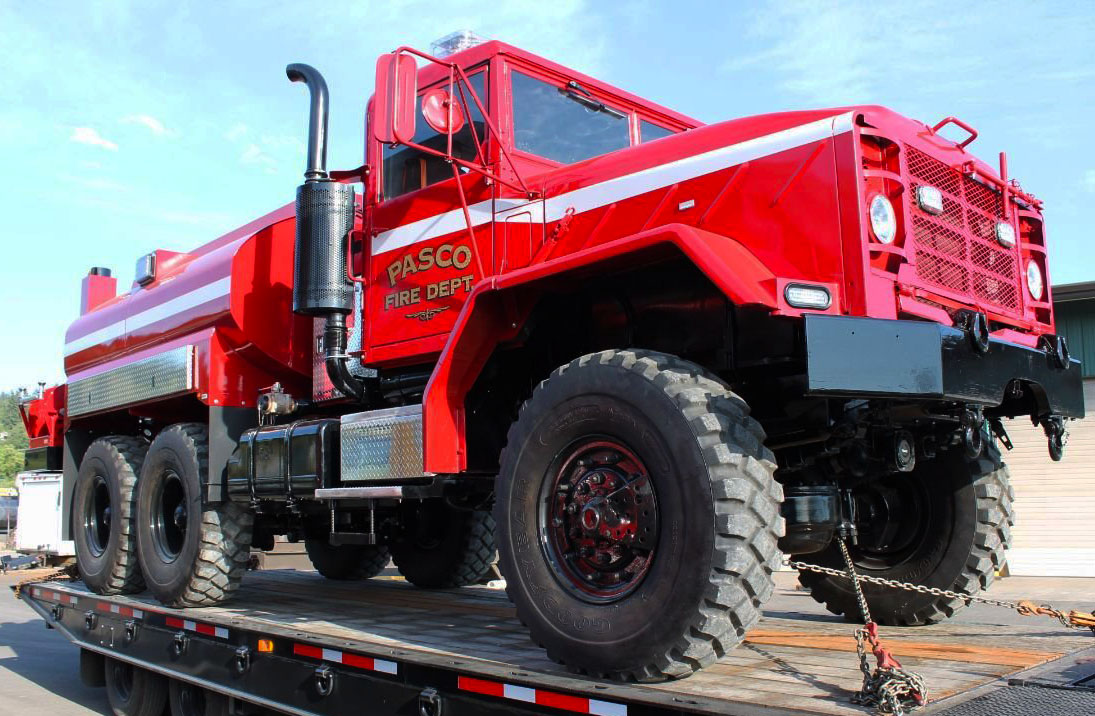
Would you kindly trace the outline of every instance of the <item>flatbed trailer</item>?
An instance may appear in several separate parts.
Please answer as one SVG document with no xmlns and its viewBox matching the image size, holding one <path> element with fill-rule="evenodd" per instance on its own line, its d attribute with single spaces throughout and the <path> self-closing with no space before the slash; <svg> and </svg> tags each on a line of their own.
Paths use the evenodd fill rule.
<svg viewBox="0 0 1095 716">
<path fill-rule="evenodd" d="M 93 683 L 104 655 L 268 709 L 291 714 L 418 714 L 425 716 L 582 713 L 603 716 L 652 716 L 656 714 L 733 714 L 742 716 L 788 714 L 860 714 L 874 711 L 849 702 L 861 682 L 851 624 L 793 613 L 768 613 L 740 647 L 725 655 L 716 665 L 686 679 L 656 684 L 621 684 L 575 675 L 552 662 L 527 637 L 503 591 L 483 586 L 440 591 L 419 590 L 399 580 L 335 583 L 308 572 L 280 570 L 250 574 L 237 598 L 226 606 L 198 609 L 168 609 L 145 596 L 98 596 L 78 582 L 38 581 L 24 583 L 18 593 L 48 624 L 82 649 L 81 670 Z M 1005 694 L 1013 700 L 1023 687 L 1068 686 L 1095 677 L 1095 655 L 1090 634 L 1032 622 L 1021 627 L 945 623 L 921 628 L 884 630 L 885 641 L 906 667 L 925 676 L 933 698 L 925 713 L 968 714 L 999 712 L 982 701 Z M 1078 710 L 1053 706 L 1055 715 L 1095 712 L 1095 690 L 1081 688 L 1067 691 L 1039 688 L 1032 697 L 1039 713 L 1061 698 L 1080 699 Z M 1007 712 L 1021 713 L 1013 703 Z"/>
</svg>

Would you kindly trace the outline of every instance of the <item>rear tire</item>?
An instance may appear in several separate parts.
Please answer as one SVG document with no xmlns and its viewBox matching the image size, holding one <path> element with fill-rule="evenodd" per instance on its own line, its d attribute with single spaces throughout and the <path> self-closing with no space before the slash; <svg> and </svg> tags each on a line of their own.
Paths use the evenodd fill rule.
<svg viewBox="0 0 1095 716">
<path fill-rule="evenodd" d="M 501 568 L 518 615 L 551 658 L 585 674 L 624 680 L 653 681 L 688 676 L 737 646 L 760 616 L 760 607 L 774 591 L 772 575 L 781 562 L 777 542 L 784 529 L 779 510 L 783 490 L 773 478 L 775 463 L 759 424 L 749 416 L 748 405 L 700 367 L 669 355 L 645 351 L 606 351 L 582 357 L 560 368 L 538 386 L 510 430 L 497 481 L 495 509 Z"/>
<path fill-rule="evenodd" d="M 1001 461 L 997 447 L 987 443 L 982 456 L 972 461 L 965 458 L 960 449 L 951 450 L 930 461 L 919 463 L 914 473 L 895 475 L 896 480 L 922 480 L 925 506 L 922 532 L 911 546 L 889 565 L 884 557 L 850 545 L 849 551 L 861 575 L 874 576 L 973 595 L 990 587 L 996 571 L 1004 565 L 1004 552 L 1010 543 L 1013 518 L 1013 492 L 1006 467 Z M 882 625 L 913 626 L 935 623 L 952 616 L 967 604 L 964 600 L 862 584 L 873 619 Z M 863 622 L 860 610 L 849 580 L 803 571 L 798 578 L 816 600 L 851 622 Z M 835 543 L 823 552 L 803 556 L 801 560 L 841 570 L 845 564 Z"/>
<path fill-rule="evenodd" d="M 115 716 L 161 716 L 167 703 L 168 694 L 166 681 L 164 677 L 147 670 L 116 659 L 107 657 L 105 661 L 105 684 L 108 701 Z"/>
<path fill-rule="evenodd" d="M 157 599 L 168 606 L 183 607 L 214 605 L 227 600 L 237 590 L 247 568 L 252 534 L 253 514 L 234 501 L 202 506 L 201 477 L 207 474 L 207 431 L 203 424 L 187 423 L 170 426 L 158 434 L 150 447 L 142 469 L 138 492 L 138 550 L 147 585 Z"/>
<path fill-rule="evenodd" d="M 142 437 L 112 436 L 95 440 L 85 453 L 80 466 L 74 489 L 72 506 L 73 534 L 78 567 L 81 578 L 90 589 L 99 594 L 137 593 L 145 589 L 138 559 L 136 540 L 136 486 L 148 444 Z"/>
<path fill-rule="evenodd" d="M 433 498 L 415 502 L 405 502 L 402 516 L 404 533 L 390 545 L 391 559 L 407 581 L 421 588 L 455 588 L 479 583 L 489 573 L 497 561 L 494 533 L 494 519 L 488 510 L 458 510 L 441 499 Z"/>
<path fill-rule="evenodd" d="M 364 580 L 378 575 L 387 565 L 390 559 L 389 549 L 381 545 L 332 545 L 325 539 L 306 539 L 305 546 L 308 557 L 315 570 L 327 579 L 338 580 Z"/>
</svg>

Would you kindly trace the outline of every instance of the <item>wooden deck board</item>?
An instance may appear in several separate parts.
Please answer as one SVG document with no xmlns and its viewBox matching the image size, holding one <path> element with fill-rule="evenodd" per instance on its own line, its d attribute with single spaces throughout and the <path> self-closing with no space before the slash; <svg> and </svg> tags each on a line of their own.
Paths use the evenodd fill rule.
<svg viewBox="0 0 1095 716">
<path fill-rule="evenodd" d="M 224 606 L 183 611 L 188 618 L 232 624 L 260 631 L 265 626 L 290 630 L 299 639 L 404 659 L 441 658 L 465 671 L 503 679 L 515 673 L 552 689 L 589 690 L 591 680 L 576 676 L 546 658 L 544 651 L 532 643 L 502 591 L 478 587 L 437 591 L 418 590 L 398 580 L 373 580 L 357 583 L 332 583 L 312 573 L 288 571 L 250 573 L 234 601 Z M 679 681 L 646 685 L 597 684 L 604 698 L 711 708 L 759 714 L 771 710 L 844 716 L 869 712 L 847 701 L 861 683 L 852 625 L 822 618 L 794 619 L 785 612 L 777 616 L 766 615 L 741 646 L 698 674 Z M 924 675 L 935 698 L 966 691 L 1019 670 L 1089 646 L 1091 636 L 1070 633 L 1050 623 L 1032 623 L 1029 628 L 944 624 L 913 628 L 882 628 L 883 640 L 907 667 Z M 147 595 L 111 600 L 134 601 L 162 611 Z M 81 584 L 64 584 L 66 590 L 84 590 Z"/>
</svg>

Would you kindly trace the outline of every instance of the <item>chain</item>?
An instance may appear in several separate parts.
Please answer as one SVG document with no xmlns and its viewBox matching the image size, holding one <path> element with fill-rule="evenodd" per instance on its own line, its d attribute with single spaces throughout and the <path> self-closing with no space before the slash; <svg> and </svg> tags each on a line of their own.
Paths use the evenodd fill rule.
<svg viewBox="0 0 1095 716">
<path fill-rule="evenodd" d="M 43 575 L 39 574 L 29 576 L 14 585 L 13 590 L 15 597 L 19 598 L 24 587 L 30 584 L 39 582 L 62 581 L 70 581 L 76 579 L 78 575 L 75 561 L 72 562 Z"/>
</svg>

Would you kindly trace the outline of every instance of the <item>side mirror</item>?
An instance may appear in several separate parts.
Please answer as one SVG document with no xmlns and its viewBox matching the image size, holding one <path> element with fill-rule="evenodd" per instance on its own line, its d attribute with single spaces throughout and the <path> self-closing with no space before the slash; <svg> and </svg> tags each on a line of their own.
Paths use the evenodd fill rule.
<svg viewBox="0 0 1095 716">
<path fill-rule="evenodd" d="M 386 144 L 402 144 L 413 140 L 415 133 L 417 85 L 417 65 L 413 56 L 401 53 L 381 55 L 377 62 L 374 108 L 374 114 L 372 123 L 374 137 L 380 142 Z"/>
</svg>

